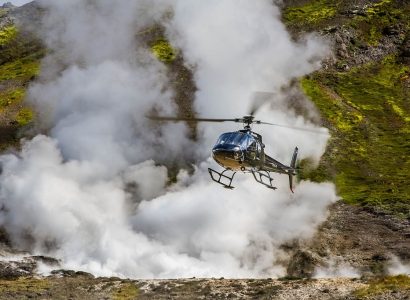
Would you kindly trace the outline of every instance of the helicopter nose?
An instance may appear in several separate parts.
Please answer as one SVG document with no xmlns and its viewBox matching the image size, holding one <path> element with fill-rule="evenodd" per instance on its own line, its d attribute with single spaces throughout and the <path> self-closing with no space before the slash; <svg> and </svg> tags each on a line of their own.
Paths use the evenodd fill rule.
<svg viewBox="0 0 410 300">
<path fill-rule="evenodd" d="M 239 147 L 229 147 L 223 146 L 225 147 L 215 147 L 212 151 L 214 160 L 223 167 L 227 169 L 236 170 L 240 169 L 242 165 L 242 153 Z"/>
<path fill-rule="evenodd" d="M 213 155 L 216 160 L 224 160 L 228 159 L 233 160 L 238 160 L 240 157 L 240 150 L 239 148 L 227 149 L 215 148 L 217 149 L 213 149 Z"/>
</svg>

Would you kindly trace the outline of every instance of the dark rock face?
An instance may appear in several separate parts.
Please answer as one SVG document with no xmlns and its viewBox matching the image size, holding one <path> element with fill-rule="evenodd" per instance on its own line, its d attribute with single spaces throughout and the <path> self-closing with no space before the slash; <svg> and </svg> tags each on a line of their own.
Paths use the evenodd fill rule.
<svg viewBox="0 0 410 300">
<path fill-rule="evenodd" d="M 314 238 L 308 242 L 310 246 L 307 247 L 311 252 L 316 253 L 321 258 L 325 258 L 330 254 L 335 256 L 342 257 L 344 261 L 357 270 L 362 274 L 374 274 L 383 275 L 386 270 L 386 266 L 393 255 L 405 262 L 409 260 L 410 246 L 410 224 L 408 220 L 402 220 L 386 215 L 379 214 L 374 211 L 369 211 L 363 208 L 351 206 L 340 202 L 332 206 L 330 216 L 326 222 L 322 224 L 318 232 Z M 315 263 L 313 259 L 308 257 L 304 261 L 299 254 L 301 262 L 305 261 L 305 265 L 309 270 L 307 262 Z"/>
<path fill-rule="evenodd" d="M 14 19 L 15 23 L 19 25 L 23 30 L 36 35 L 41 27 L 41 21 L 44 14 L 45 10 L 37 1 L 33 1 L 24 5 L 20 7 L 15 7 L 10 10 L 10 17 Z"/>
<path fill-rule="evenodd" d="M 2 250 L 0 254 L 1 261 L 0 262 L 0 280 L 12 280 L 20 278 L 20 277 L 35 276 L 38 270 L 39 264 L 48 266 L 53 267 L 58 267 L 60 262 L 54 258 L 43 256 L 30 256 L 26 253 L 21 253 L 13 250 L 6 246 L 0 246 L 0 248 L 8 249 L 6 251 Z"/>
<path fill-rule="evenodd" d="M 1 8 L 6 9 L 10 9 L 15 7 L 11 2 L 8 2 L 4 3 L 1 7 Z"/>
<path fill-rule="evenodd" d="M 298 278 L 309 278 L 313 277 L 315 270 L 318 266 L 322 264 L 321 258 L 315 253 L 308 250 L 298 250 L 291 258 L 288 266 L 287 271 L 288 276 Z"/>
<path fill-rule="evenodd" d="M 7 280 L 16 279 L 23 276 L 30 276 L 35 274 L 36 267 L 37 267 L 36 263 L 32 260 L 22 260 L 20 261 L 19 261 L 0 262 L 0 279 L 5 279 Z"/>
<path fill-rule="evenodd" d="M 408 34 L 405 38 L 400 48 L 400 51 L 399 56 L 403 63 L 410 65 L 410 34 Z"/>
</svg>

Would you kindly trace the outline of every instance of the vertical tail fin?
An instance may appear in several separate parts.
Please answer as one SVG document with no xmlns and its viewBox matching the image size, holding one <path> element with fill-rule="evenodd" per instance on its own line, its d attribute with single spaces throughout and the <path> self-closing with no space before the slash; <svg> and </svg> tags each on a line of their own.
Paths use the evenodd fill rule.
<svg viewBox="0 0 410 300">
<path fill-rule="evenodd" d="M 294 151 L 290 165 L 290 167 L 294 170 L 290 170 L 289 173 L 289 183 L 290 189 L 292 192 L 293 194 L 293 176 L 296 175 L 296 163 L 298 152 L 298 147 L 296 147 Z"/>
</svg>

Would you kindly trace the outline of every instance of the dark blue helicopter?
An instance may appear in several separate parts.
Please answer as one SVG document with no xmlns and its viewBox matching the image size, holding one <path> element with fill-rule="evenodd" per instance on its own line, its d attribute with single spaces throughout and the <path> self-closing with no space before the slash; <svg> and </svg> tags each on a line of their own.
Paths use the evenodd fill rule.
<svg viewBox="0 0 410 300">
<path fill-rule="evenodd" d="M 251 124 L 259 124 L 272 125 L 297 129 L 305 130 L 304 128 L 300 128 L 280 125 L 271 123 L 262 122 L 254 119 L 253 115 L 235 119 L 220 119 L 198 118 L 183 118 L 156 116 L 147 117 L 152 120 L 163 121 L 207 122 L 235 122 L 244 124 L 244 129 L 239 131 L 223 133 L 218 139 L 212 150 L 212 154 L 215 161 L 225 169 L 221 172 L 208 168 L 212 180 L 229 189 L 233 189 L 232 182 L 236 172 L 241 171 L 245 173 L 251 173 L 257 182 L 273 190 L 277 189 L 273 184 L 273 180 L 269 173 L 273 172 L 288 175 L 290 188 L 293 193 L 293 179 L 297 172 L 296 163 L 298 151 L 296 146 L 289 166 L 283 164 L 269 156 L 265 152 L 265 146 L 262 141 L 262 136 L 251 130 Z M 231 172 L 230 176 L 226 175 L 226 172 Z"/>
<path fill-rule="evenodd" d="M 283 164 L 269 156 L 265 152 L 265 146 L 262 140 L 262 136 L 250 130 L 250 124 L 253 123 L 253 116 L 245 116 L 242 121 L 246 124 L 244 129 L 234 132 L 225 133 L 220 136 L 212 150 L 214 160 L 225 169 L 222 173 L 210 168 L 208 170 L 213 180 L 227 188 L 232 188 L 232 181 L 234 176 L 237 171 L 241 171 L 245 173 L 252 173 L 256 181 L 271 189 L 277 189 L 272 185 L 273 180 L 269 172 L 285 174 L 289 176 L 289 187 L 293 193 L 293 178 L 297 173 L 296 162 L 298 151 L 296 146 L 289 167 Z M 228 170 L 233 172 L 231 176 L 224 175 Z M 222 182 L 225 178 L 229 183 Z"/>
</svg>

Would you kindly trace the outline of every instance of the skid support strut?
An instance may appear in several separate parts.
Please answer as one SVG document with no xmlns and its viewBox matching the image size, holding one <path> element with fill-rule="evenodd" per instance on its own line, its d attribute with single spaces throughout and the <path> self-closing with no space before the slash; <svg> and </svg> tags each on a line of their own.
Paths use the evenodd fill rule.
<svg viewBox="0 0 410 300">
<path fill-rule="evenodd" d="M 224 187 L 225 188 L 229 189 L 233 189 L 232 182 L 236 172 L 233 172 L 232 176 L 229 176 L 223 174 L 229 170 L 227 169 L 225 170 L 221 173 L 217 171 L 210 168 L 208 168 L 208 170 L 212 180 L 218 183 Z M 228 181 L 228 183 L 223 182 L 223 178 L 224 179 Z"/>
<path fill-rule="evenodd" d="M 276 190 L 277 188 L 273 186 L 272 181 L 273 183 L 273 179 L 267 171 L 262 171 L 265 173 L 263 173 L 260 171 L 252 171 L 254 178 L 257 182 L 271 189 Z"/>
</svg>

